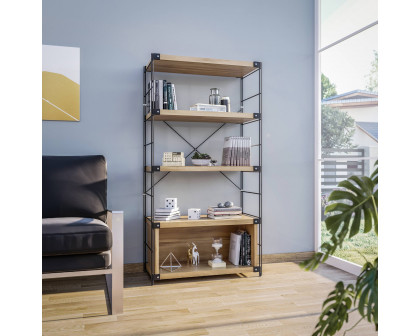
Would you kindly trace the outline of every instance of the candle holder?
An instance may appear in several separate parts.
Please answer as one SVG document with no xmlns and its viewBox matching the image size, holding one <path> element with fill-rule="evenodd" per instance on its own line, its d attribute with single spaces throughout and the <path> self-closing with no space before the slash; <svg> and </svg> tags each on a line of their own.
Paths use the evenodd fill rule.
<svg viewBox="0 0 420 336">
<path fill-rule="evenodd" d="M 212 256 L 213 259 L 208 261 L 209 266 L 211 266 L 213 268 L 225 268 L 226 266 L 226 262 L 224 262 L 222 258 L 223 258 L 222 254 L 219 253 L 219 249 L 223 246 L 222 242 L 222 238 L 213 238 L 213 241 L 212 246 L 215 250 L 216 251 Z"/>
</svg>

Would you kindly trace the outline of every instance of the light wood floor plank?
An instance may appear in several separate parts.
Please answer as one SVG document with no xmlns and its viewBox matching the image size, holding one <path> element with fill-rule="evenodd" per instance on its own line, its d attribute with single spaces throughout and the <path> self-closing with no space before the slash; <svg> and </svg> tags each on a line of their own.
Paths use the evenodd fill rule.
<svg viewBox="0 0 420 336">
<path fill-rule="evenodd" d="M 124 293 L 124 314 L 117 316 L 108 315 L 105 279 L 101 276 L 67 279 L 43 280 L 43 336 L 55 336 L 116 335 L 120 336 L 143 335 L 165 335 L 169 336 L 188 335 L 243 335 L 254 336 L 265 335 L 301 336 L 312 335 L 323 301 L 339 279 L 347 283 L 355 281 L 355 276 L 323 264 L 316 272 L 303 272 L 296 263 L 286 262 L 263 265 L 263 276 L 259 277 L 252 273 L 248 276 L 228 275 L 216 277 L 168 280 L 157 282 L 155 286 L 150 286 L 149 278 L 143 273 L 126 273 Z M 346 335 L 361 336 L 377 335 L 372 325 L 365 322 Z M 357 313 L 353 313 L 346 329 L 352 326 L 358 319 Z"/>
</svg>

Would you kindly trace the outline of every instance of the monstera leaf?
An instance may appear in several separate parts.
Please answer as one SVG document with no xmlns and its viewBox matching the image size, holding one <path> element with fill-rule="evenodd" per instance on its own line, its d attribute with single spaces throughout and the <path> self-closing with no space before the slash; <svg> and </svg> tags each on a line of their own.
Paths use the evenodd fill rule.
<svg viewBox="0 0 420 336">
<path fill-rule="evenodd" d="M 374 322 L 377 329 L 378 321 L 378 258 L 376 258 L 373 264 L 369 262 L 366 263 L 363 268 L 361 273 L 358 277 L 355 288 L 358 308 L 359 313 L 370 322 Z"/>
<path fill-rule="evenodd" d="M 324 211 L 328 216 L 325 221 L 327 229 L 332 235 L 330 240 L 323 243 L 320 249 L 312 258 L 301 263 L 301 267 L 307 270 L 315 270 L 319 264 L 326 261 L 343 243 L 347 236 L 352 237 L 360 232 L 363 220 L 363 232 L 367 233 L 374 229 L 378 235 L 378 167 L 376 162 L 374 171 L 370 177 L 363 177 L 353 176 L 339 183 L 340 189 L 333 191 L 328 199 L 329 204 Z M 355 287 L 351 285 L 345 286 L 340 281 L 324 302 L 323 309 L 315 329 L 313 336 L 329 336 L 337 333 L 348 319 L 352 304 L 357 308 L 361 318 L 351 329 L 364 319 L 375 324 L 376 331 L 378 327 L 378 258 L 374 263 L 366 262 L 360 274 L 357 279 Z"/>
<path fill-rule="evenodd" d="M 370 178 L 366 177 L 351 176 L 348 180 L 342 181 L 337 185 L 344 190 L 334 190 L 327 201 L 333 202 L 326 207 L 325 212 L 328 216 L 325 221 L 327 229 L 334 237 L 338 238 L 338 244 L 341 245 L 348 232 L 350 238 L 359 233 L 362 221 L 364 218 L 364 233 L 371 231 L 373 224 L 377 235 L 378 231 L 378 224 L 377 201 L 374 194 L 377 186 Z"/>
<path fill-rule="evenodd" d="M 329 293 L 328 297 L 323 304 L 323 310 L 319 318 L 319 321 L 316 326 L 313 336 L 331 336 L 336 334 L 342 327 L 344 323 L 348 322 L 349 316 L 349 311 L 353 303 L 354 291 L 354 286 L 350 284 L 345 288 L 343 282 L 339 281 L 336 285 L 334 290 Z"/>
</svg>

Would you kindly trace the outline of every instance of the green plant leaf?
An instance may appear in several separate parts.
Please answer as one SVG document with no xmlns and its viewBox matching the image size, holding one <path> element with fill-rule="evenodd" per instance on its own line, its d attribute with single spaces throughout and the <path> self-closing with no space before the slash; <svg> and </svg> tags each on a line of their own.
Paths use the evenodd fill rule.
<svg viewBox="0 0 420 336">
<path fill-rule="evenodd" d="M 349 311 L 353 303 L 353 299 L 355 295 L 354 286 L 351 284 L 345 287 L 343 282 L 339 281 L 336 285 L 334 290 L 330 292 L 323 304 L 323 310 L 314 331 L 313 336 L 331 336 L 336 334 L 342 327 L 345 322 L 348 322 Z"/>
<path fill-rule="evenodd" d="M 365 263 L 360 274 L 357 279 L 355 289 L 359 313 L 370 322 L 374 322 L 376 326 L 378 323 L 378 258 L 376 258 L 373 264 L 369 262 Z"/>
</svg>

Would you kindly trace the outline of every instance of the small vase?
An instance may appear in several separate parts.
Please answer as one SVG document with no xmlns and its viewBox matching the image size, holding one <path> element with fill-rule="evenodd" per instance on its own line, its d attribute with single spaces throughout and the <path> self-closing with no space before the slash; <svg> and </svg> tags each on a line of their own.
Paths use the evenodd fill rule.
<svg viewBox="0 0 420 336">
<path fill-rule="evenodd" d="M 209 104 L 218 105 L 220 105 L 221 99 L 220 95 L 219 94 L 219 89 L 217 88 L 214 88 L 210 89 L 211 93 L 209 97 Z"/>
</svg>

